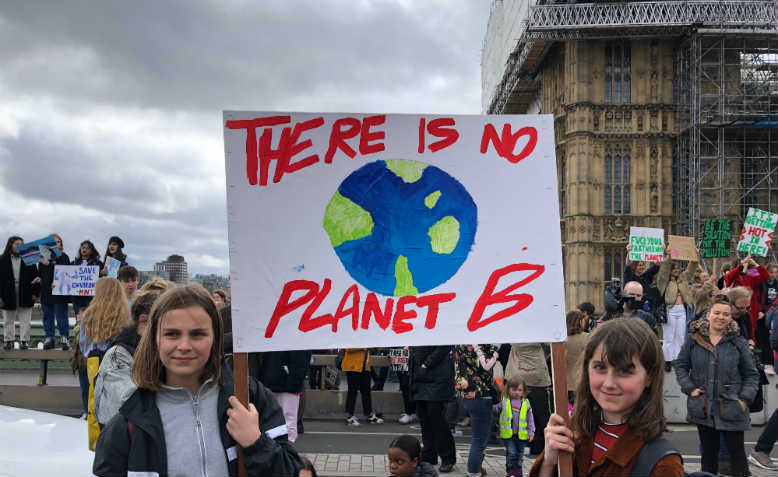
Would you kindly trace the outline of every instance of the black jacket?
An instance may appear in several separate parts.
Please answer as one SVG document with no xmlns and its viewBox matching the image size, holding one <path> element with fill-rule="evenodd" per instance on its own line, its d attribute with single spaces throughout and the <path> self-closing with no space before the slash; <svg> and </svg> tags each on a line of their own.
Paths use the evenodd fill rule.
<svg viewBox="0 0 778 477">
<path fill-rule="evenodd" d="M 305 378 L 310 365 L 311 351 L 279 351 L 263 353 L 261 369 L 259 378 L 263 384 L 273 392 L 282 393 L 297 393 L 302 392 L 304 388 Z"/>
<path fill-rule="evenodd" d="M 104 266 L 103 262 L 96 260 L 86 260 L 77 258 L 72 261 L 72 265 L 98 266 L 101 271 Z M 71 296 L 70 299 L 71 303 L 83 307 L 88 306 L 92 300 L 93 296 Z"/>
<path fill-rule="evenodd" d="M 19 307 L 26 308 L 32 307 L 34 304 L 33 296 L 38 296 L 40 291 L 39 285 L 31 283 L 38 275 L 38 270 L 36 266 L 28 266 L 21 260 L 19 279 L 20 285 L 20 303 L 17 298 L 10 254 L 5 255 L 0 255 L 0 300 L 2 300 L 2 309 L 9 310 L 15 310 Z"/>
<path fill-rule="evenodd" d="M 40 300 L 41 304 L 46 305 L 64 304 L 69 303 L 71 297 L 52 294 L 52 285 L 54 277 L 54 271 L 55 265 L 70 265 L 70 260 L 67 254 L 63 253 L 59 256 L 49 261 L 49 265 L 38 264 L 38 269 L 41 280 L 40 285 Z"/>
<path fill-rule="evenodd" d="M 101 432 L 97 445 L 92 472 L 97 476 L 126 476 L 130 472 L 148 473 L 153 472 L 162 477 L 167 475 L 167 454 L 162 423 L 156 403 L 156 393 L 145 389 L 138 389 L 121 407 L 118 415 L 113 418 Z M 285 432 L 273 438 L 269 437 L 268 431 L 285 427 L 285 422 L 281 409 L 268 389 L 256 380 L 249 378 L 249 399 L 256 407 L 260 417 L 261 436 L 253 445 L 243 449 L 245 466 L 248 474 L 253 476 L 292 477 L 297 476 L 301 465 L 299 456 L 293 446 L 289 443 Z M 223 367 L 220 383 L 218 410 L 221 423 L 221 438 L 227 458 L 230 476 L 238 476 L 237 459 L 228 460 L 229 449 L 238 445 L 226 430 L 228 399 L 234 392 L 234 379 L 230 367 Z M 128 425 L 128 421 L 132 423 L 132 430 Z"/>
<path fill-rule="evenodd" d="M 410 348 L 409 363 L 409 368 L 412 399 L 418 401 L 448 401 L 454 397 L 454 366 L 451 357 L 452 346 L 422 346 Z M 425 364 L 426 368 L 422 368 L 421 364 Z"/>
</svg>

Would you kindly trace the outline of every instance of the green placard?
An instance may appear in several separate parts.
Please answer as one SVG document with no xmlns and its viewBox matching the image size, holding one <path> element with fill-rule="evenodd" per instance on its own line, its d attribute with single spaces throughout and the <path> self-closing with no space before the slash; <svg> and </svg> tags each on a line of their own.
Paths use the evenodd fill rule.
<svg viewBox="0 0 778 477">
<path fill-rule="evenodd" d="M 702 243 L 700 249 L 700 255 L 704 258 L 722 258 L 729 257 L 730 253 L 732 232 L 730 219 L 713 219 L 705 221 L 704 233 Z"/>
</svg>

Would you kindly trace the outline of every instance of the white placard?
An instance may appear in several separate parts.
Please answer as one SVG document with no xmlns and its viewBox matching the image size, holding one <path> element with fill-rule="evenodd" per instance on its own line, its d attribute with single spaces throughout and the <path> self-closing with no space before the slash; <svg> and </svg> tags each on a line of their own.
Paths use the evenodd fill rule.
<svg viewBox="0 0 778 477">
<path fill-rule="evenodd" d="M 82 296 L 94 296 L 95 285 L 99 277 L 99 266 L 59 265 L 55 265 L 52 294 L 57 295 Z"/>
<path fill-rule="evenodd" d="M 564 341 L 566 335 L 557 178 L 552 115 L 460 116 L 251 112 L 227 112 L 224 121 L 234 348 L 236 352 L 306 349 L 448 344 Z"/>
<path fill-rule="evenodd" d="M 629 257 L 631 261 L 662 261 L 664 258 L 664 229 L 640 227 L 630 227 L 630 250 Z"/>
<path fill-rule="evenodd" d="M 736 251 L 740 252 L 749 253 L 755 256 L 766 257 L 770 249 L 775 229 L 778 222 L 778 214 L 754 208 L 749 208 L 748 214 L 744 222 Z"/>
</svg>

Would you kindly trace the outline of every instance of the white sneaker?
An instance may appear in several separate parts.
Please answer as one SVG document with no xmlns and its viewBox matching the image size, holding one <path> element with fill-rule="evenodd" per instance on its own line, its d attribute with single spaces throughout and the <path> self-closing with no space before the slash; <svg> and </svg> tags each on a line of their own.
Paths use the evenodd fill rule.
<svg viewBox="0 0 778 477">
<path fill-rule="evenodd" d="M 368 423 L 373 424 L 383 424 L 384 420 L 380 417 L 379 417 L 374 413 L 367 418 Z"/>
<path fill-rule="evenodd" d="M 358 426 L 361 424 L 360 423 L 357 417 L 352 415 L 348 418 L 347 419 L 347 425 L 352 426 Z"/>
<path fill-rule="evenodd" d="M 403 413 L 398 420 L 399 423 L 404 424 L 408 424 L 412 421 L 412 417 L 409 415 L 405 413 Z"/>
</svg>

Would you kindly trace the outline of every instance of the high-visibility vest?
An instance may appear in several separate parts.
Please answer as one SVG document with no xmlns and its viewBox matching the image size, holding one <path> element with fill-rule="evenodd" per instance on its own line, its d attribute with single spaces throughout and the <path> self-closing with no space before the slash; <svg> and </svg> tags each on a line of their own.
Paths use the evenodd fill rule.
<svg viewBox="0 0 778 477">
<path fill-rule="evenodd" d="M 513 415 L 510 399 L 504 396 L 502 398 L 502 409 L 499 418 L 500 438 L 505 439 L 510 439 L 513 435 L 512 423 Z M 525 397 L 522 401 L 519 416 L 518 425 L 518 436 L 520 440 L 528 440 L 529 438 L 528 424 L 527 417 L 529 409 L 529 402 Z"/>
</svg>

